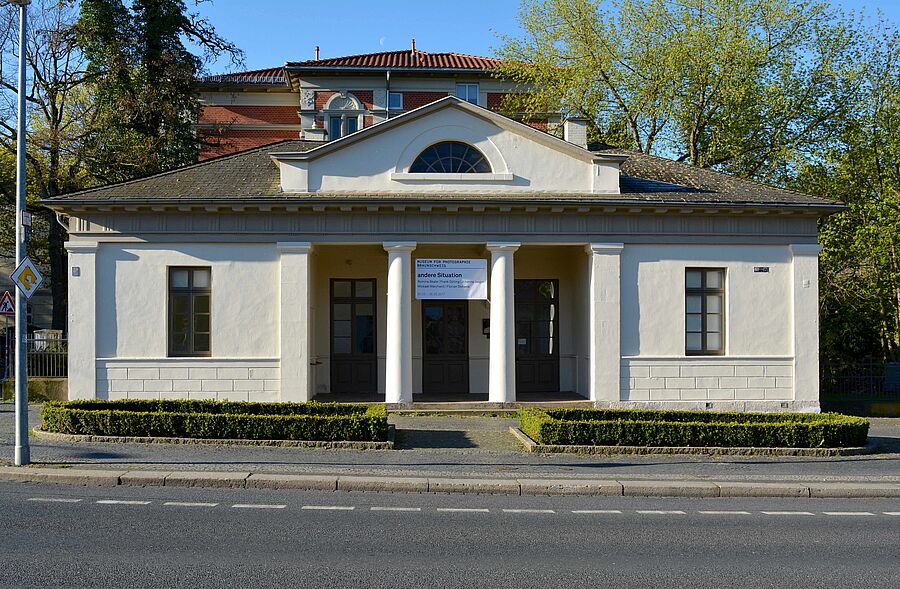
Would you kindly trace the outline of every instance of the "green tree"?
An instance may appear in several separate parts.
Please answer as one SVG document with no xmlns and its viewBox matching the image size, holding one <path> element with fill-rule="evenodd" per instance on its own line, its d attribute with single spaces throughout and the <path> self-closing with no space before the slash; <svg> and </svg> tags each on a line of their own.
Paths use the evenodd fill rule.
<svg viewBox="0 0 900 589">
<path fill-rule="evenodd" d="M 900 38 L 897 31 L 882 25 L 868 47 L 865 72 L 857 89 L 861 98 L 853 117 L 847 120 L 837 136 L 838 142 L 824 153 L 820 162 L 803 169 L 794 185 L 797 189 L 838 198 L 848 204 L 848 210 L 823 220 L 820 235 L 823 250 L 820 260 L 821 285 L 822 355 L 823 363 L 837 369 L 867 355 L 896 361 L 900 359 Z"/>
<path fill-rule="evenodd" d="M 97 155 L 90 168 L 93 174 L 108 181 L 121 180 L 177 167 L 196 161 L 199 145 L 191 127 L 199 112 L 199 102 L 193 84 L 206 59 L 227 53 L 235 63 L 242 59 L 242 51 L 218 35 L 208 21 L 197 14 L 189 13 L 182 0 L 134 0 L 128 4 L 120 0 L 82 0 L 77 37 L 88 61 L 87 76 L 93 88 L 102 123 L 91 144 Z M 193 55 L 184 42 L 191 42 L 203 51 L 203 56 Z"/>
<path fill-rule="evenodd" d="M 519 17 L 524 35 L 504 38 L 499 54 L 504 60 L 500 75 L 519 81 L 528 93 L 510 99 L 507 109 L 536 112 L 557 111 L 586 117 L 594 123 L 593 137 L 611 144 L 648 153 L 660 153 L 696 165 L 764 179 L 784 180 L 834 135 L 834 126 L 852 109 L 862 45 L 858 30 L 843 14 L 824 3 L 801 0 L 524 0 Z"/>
</svg>

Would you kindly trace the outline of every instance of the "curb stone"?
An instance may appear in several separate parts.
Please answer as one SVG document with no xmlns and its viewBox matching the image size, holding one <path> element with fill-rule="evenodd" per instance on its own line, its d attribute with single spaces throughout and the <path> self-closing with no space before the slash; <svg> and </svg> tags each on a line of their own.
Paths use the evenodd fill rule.
<svg viewBox="0 0 900 589">
<path fill-rule="evenodd" d="M 363 476 L 300 475 L 239 472 L 115 470 L 0 466 L 0 480 L 36 483 L 54 483 L 87 486 L 160 486 L 210 488 L 292 489 L 297 490 L 477 494 L 599 496 L 686 497 L 860 498 L 900 498 L 900 483 L 868 482 L 752 482 L 689 480 L 615 480 L 595 479 L 414 478 Z"/>
</svg>

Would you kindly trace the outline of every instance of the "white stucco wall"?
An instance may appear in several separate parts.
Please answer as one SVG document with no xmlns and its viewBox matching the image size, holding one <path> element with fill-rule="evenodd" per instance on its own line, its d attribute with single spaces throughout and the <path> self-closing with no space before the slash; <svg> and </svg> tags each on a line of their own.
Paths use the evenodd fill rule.
<svg viewBox="0 0 900 589">
<path fill-rule="evenodd" d="M 794 397 L 793 368 L 793 331 L 792 256 L 789 246 L 733 246 L 636 245 L 625 247 L 622 256 L 622 303 L 621 312 L 622 348 L 621 401 L 792 401 Z M 725 268 L 726 272 L 725 297 L 725 355 L 716 357 L 686 357 L 685 352 L 685 271 L 687 267 Z M 754 267 L 767 267 L 769 272 L 755 272 Z"/>
<path fill-rule="evenodd" d="M 316 159 L 300 162 L 288 160 L 281 162 L 281 183 L 285 192 L 396 192 L 417 193 L 480 192 L 617 193 L 619 189 L 616 164 L 594 164 L 588 159 L 579 159 L 457 108 L 450 106 L 428 116 L 397 125 L 381 133 L 371 133 L 365 140 L 350 144 Z M 475 146 L 486 156 L 496 177 L 485 180 L 474 174 L 459 174 L 457 178 L 444 178 L 431 174 L 424 178 L 403 177 L 419 153 L 430 145 L 445 140 L 458 140 Z"/>
<path fill-rule="evenodd" d="M 278 400 L 279 277 L 278 256 L 274 245 L 202 244 L 125 244 L 103 243 L 96 254 L 96 309 L 97 394 L 101 398 L 156 398 L 160 397 L 223 398 L 238 400 Z M 169 358 L 167 352 L 167 268 L 171 266 L 210 266 L 212 275 L 211 358 Z"/>
</svg>

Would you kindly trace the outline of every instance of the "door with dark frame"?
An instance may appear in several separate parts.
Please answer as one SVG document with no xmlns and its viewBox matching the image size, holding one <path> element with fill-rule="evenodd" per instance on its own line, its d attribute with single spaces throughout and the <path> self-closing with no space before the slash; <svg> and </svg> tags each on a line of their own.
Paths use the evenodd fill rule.
<svg viewBox="0 0 900 589">
<path fill-rule="evenodd" d="M 554 279 L 516 279 L 515 284 L 516 385 L 516 393 L 540 393 L 559 392 L 560 386 L 559 349 L 559 282 Z"/>
<path fill-rule="evenodd" d="M 332 279 L 330 285 L 331 357 L 331 392 L 341 394 L 366 395 L 374 396 L 377 392 L 376 319 L 376 281 L 372 279 Z"/>
<path fill-rule="evenodd" d="M 423 364 L 422 394 L 464 394 L 469 392 L 468 333 L 468 301 L 433 301 L 427 300 L 422 302 Z"/>
</svg>

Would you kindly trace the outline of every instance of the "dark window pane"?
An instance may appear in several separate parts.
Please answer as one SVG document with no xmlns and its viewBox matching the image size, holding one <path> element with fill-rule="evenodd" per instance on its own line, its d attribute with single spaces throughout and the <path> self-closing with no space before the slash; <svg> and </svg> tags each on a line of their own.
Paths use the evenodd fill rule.
<svg viewBox="0 0 900 589">
<path fill-rule="evenodd" d="M 193 313 L 210 313 L 210 295 L 194 295 L 194 304 Z"/>
<path fill-rule="evenodd" d="M 351 313 L 352 303 L 337 303 L 333 305 L 333 320 L 351 320 Z"/>
<path fill-rule="evenodd" d="M 189 270 L 175 270 L 171 272 L 171 288 L 187 288 L 189 285 Z"/>
<path fill-rule="evenodd" d="M 193 325 L 195 334 L 199 332 L 208 333 L 210 332 L 210 318 L 209 314 L 194 314 L 194 320 Z"/>
<path fill-rule="evenodd" d="M 333 285 L 334 295 L 335 297 L 348 298 L 352 297 L 352 281 L 334 281 Z"/>
<path fill-rule="evenodd" d="M 698 333 L 687 333 L 687 349 L 691 351 L 700 351 L 702 348 L 702 334 Z"/>
<path fill-rule="evenodd" d="M 203 334 L 196 333 L 194 336 L 194 353 L 205 353 L 210 351 L 210 333 Z"/>
<path fill-rule="evenodd" d="M 333 325 L 333 333 L 335 337 L 351 337 L 351 321 L 334 320 Z"/>
<path fill-rule="evenodd" d="M 429 147 L 422 151 L 410 167 L 410 172 L 415 173 L 488 173 L 492 171 L 487 161 L 481 153 L 473 147 L 464 143 L 452 141 L 445 141 Z"/>
<path fill-rule="evenodd" d="M 356 291 L 355 296 L 359 298 L 370 298 L 374 296 L 374 285 L 372 281 L 364 280 L 366 281 L 355 281 L 355 289 Z"/>
<path fill-rule="evenodd" d="M 335 337 L 333 341 L 334 351 L 335 354 L 351 354 L 351 338 L 347 337 Z"/>
</svg>

